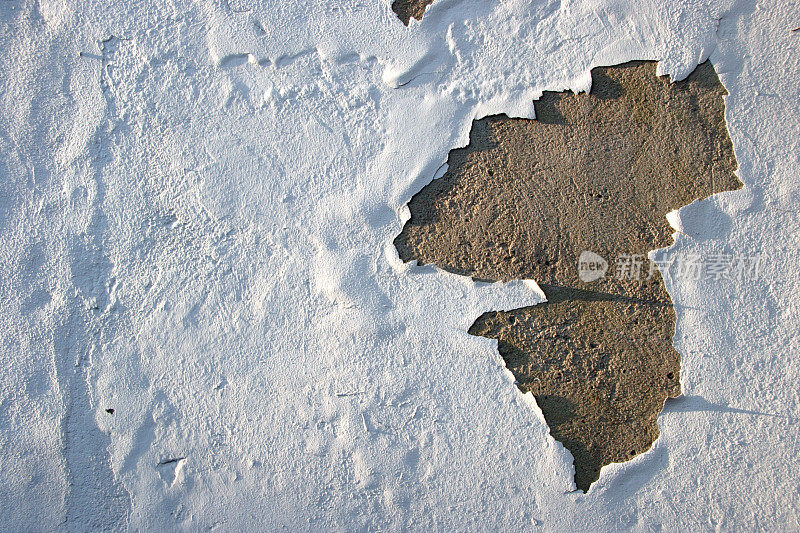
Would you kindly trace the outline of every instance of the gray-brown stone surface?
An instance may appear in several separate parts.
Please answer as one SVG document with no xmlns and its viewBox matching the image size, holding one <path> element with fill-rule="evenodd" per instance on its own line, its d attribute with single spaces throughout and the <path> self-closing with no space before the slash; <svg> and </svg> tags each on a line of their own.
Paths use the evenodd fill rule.
<svg viewBox="0 0 800 533">
<path fill-rule="evenodd" d="M 434 264 L 446 270 L 482 280 L 535 279 L 544 291 L 548 302 L 533 307 L 483 314 L 470 329 L 470 333 L 497 339 L 500 353 L 522 391 L 534 394 L 553 435 L 574 455 L 576 487 L 587 491 L 604 464 L 624 461 L 648 449 L 659 435 L 657 419 L 666 398 L 680 395 L 680 357 L 672 345 L 676 313 L 657 270 L 651 274 L 646 253 L 673 242 L 665 214 L 696 199 L 742 186 L 734 174 L 737 165 L 724 120 L 724 89 L 709 61 L 700 65 L 686 80 L 674 83 L 657 75 L 654 61 L 592 69 L 592 91 L 588 94 L 546 92 L 535 104 L 537 120 L 491 116 L 474 122 L 468 146 L 450 152 L 447 173 L 411 198 L 411 218 L 394 242 L 402 259 Z M 583 251 L 593 251 L 610 262 L 608 274 L 587 284 L 578 277 L 578 258 Z M 630 267 L 629 257 L 644 257 L 639 280 L 634 267 L 616 275 L 616 260 Z"/>
<path fill-rule="evenodd" d="M 434 1 L 432 0 L 394 0 L 392 4 L 392 9 L 397 15 L 404 25 L 408 26 L 412 17 L 417 20 L 421 20 L 427 7 Z"/>
</svg>

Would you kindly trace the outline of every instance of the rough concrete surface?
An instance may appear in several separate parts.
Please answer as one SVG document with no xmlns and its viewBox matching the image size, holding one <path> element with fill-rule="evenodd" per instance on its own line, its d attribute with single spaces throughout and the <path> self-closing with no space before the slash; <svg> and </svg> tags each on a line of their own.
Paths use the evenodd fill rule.
<svg viewBox="0 0 800 533">
<path fill-rule="evenodd" d="M 738 189 L 741 185 L 734 173 L 737 165 L 725 124 L 723 97 L 726 93 L 709 61 L 700 65 L 686 80 L 674 83 L 656 75 L 656 62 L 635 62 L 593 69 L 590 94 L 546 92 L 535 104 L 537 120 L 491 116 L 474 122 L 468 146 L 450 151 L 446 175 L 428 185 L 410 201 L 411 218 L 395 241 L 400 257 L 482 280 L 535 279 L 549 300 L 545 304 L 506 312 L 492 312 L 479 317 L 469 332 L 498 340 L 499 351 L 523 392 L 532 391 L 554 436 L 575 456 L 575 486 L 585 491 L 598 478 L 602 465 L 624 461 L 648 449 L 659 435 L 657 418 L 666 398 L 680 396 L 680 356 L 671 344 L 676 316 L 658 270 L 651 272 L 646 260 L 648 251 L 672 244 L 671 231 L 665 216 L 668 212 L 717 192 Z M 578 257 L 585 251 L 595 252 L 610 262 L 608 274 L 587 284 L 578 277 Z M 630 271 L 615 273 L 616 260 L 636 255 L 644 256 L 640 280 Z"/>
<path fill-rule="evenodd" d="M 394 0 L 392 4 L 392 9 L 397 15 L 404 25 L 408 26 L 411 18 L 418 20 L 422 20 L 424 13 L 427 8 L 434 0 Z"/>
</svg>

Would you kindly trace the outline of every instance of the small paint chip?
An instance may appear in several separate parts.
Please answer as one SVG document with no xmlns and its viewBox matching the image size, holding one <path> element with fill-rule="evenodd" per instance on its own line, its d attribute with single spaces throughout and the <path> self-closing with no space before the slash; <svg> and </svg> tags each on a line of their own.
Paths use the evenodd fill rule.
<svg viewBox="0 0 800 533">
<path fill-rule="evenodd" d="M 176 479 L 182 470 L 185 461 L 185 457 L 177 457 L 179 458 L 174 458 L 163 460 L 156 465 L 159 476 L 166 485 L 169 486 L 173 485 Z"/>
</svg>

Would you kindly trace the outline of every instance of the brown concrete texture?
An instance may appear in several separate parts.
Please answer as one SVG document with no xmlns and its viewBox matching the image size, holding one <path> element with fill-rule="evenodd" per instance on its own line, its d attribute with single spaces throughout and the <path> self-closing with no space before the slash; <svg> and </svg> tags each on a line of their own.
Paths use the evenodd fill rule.
<svg viewBox="0 0 800 533">
<path fill-rule="evenodd" d="M 418 20 L 422 20 L 424 13 L 427 8 L 434 0 L 394 0 L 392 4 L 392 9 L 397 15 L 404 25 L 408 26 L 411 18 Z"/>
<path fill-rule="evenodd" d="M 723 97 L 726 93 L 709 61 L 700 65 L 686 80 L 674 83 L 657 75 L 654 61 L 592 69 L 592 91 L 588 94 L 546 92 L 535 104 L 537 120 L 492 116 L 473 122 L 469 146 L 450 151 L 447 172 L 411 198 L 411 218 L 395 241 L 400 257 L 482 280 L 535 279 L 549 301 L 533 307 L 482 315 L 469 332 L 498 340 L 499 351 L 523 392 L 532 391 L 554 436 L 575 456 L 575 486 L 584 491 L 597 479 L 602 465 L 624 461 L 648 449 L 659 435 L 657 418 L 666 398 L 680 395 L 680 357 L 672 345 L 676 316 L 658 271 L 648 278 L 649 266 L 645 263 L 641 280 L 614 277 L 614 259 L 671 245 L 671 230 L 665 218 L 667 212 L 712 194 L 740 188 L 732 145 L 725 126 Z M 584 284 L 578 277 L 578 256 L 587 249 L 609 260 L 609 274 L 599 280 Z"/>
</svg>

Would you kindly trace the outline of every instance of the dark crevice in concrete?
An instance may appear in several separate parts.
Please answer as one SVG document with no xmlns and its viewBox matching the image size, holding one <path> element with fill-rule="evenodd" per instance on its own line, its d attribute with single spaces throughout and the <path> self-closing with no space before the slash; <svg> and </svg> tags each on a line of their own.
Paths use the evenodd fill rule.
<svg viewBox="0 0 800 533">
<path fill-rule="evenodd" d="M 662 307 L 672 307 L 672 305 L 668 300 L 648 299 L 639 298 L 622 294 L 614 294 L 590 290 L 578 289 L 571 287 L 543 284 L 539 284 L 540 287 L 546 295 L 549 303 L 554 304 L 559 302 L 576 300 L 589 302 L 594 301 L 609 301 L 624 302 L 642 305 L 646 305 Z"/>
<path fill-rule="evenodd" d="M 676 316 L 659 271 L 644 266 L 641 272 L 614 272 L 615 260 L 633 256 L 646 259 L 648 251 L 672 244 L 671 231 L 664 215 L 699 198 L 742 187 L 734 173 L 737 166 L 724 120 L 724 89 L 710 63 L 703 63 L 684 81 L 674 83 L 656 75 L 656 63 L 643 61 L 593 69 L 591 93 L 547 92 L 535 104 L 537 120 L 492 116 L 473 122 L 469 145 L 449 152 L 447 172 L 415 195 L 409 203 L 411 218 L 395 241 L 400 257 L 486 281 L 521 279 L 536 279 L 547 297 L 547 303 L 506 312 L 487 312 L 474 323 L 469 333 L 497 339 L 499 351 L 522 391 L 533 393 L 555 438 L 574 454 L 576 487 L 585 491 L 597 479 L 602 465 L 624 461 L 649 449 L 659 433 L 657 418 L 667 398 L 680 396 L 680 357 L 672 345 Z M 579 275 L 578 258 L 589 251 L 607 262 L 611 271 L 591 282 Z"/>
</svg>

